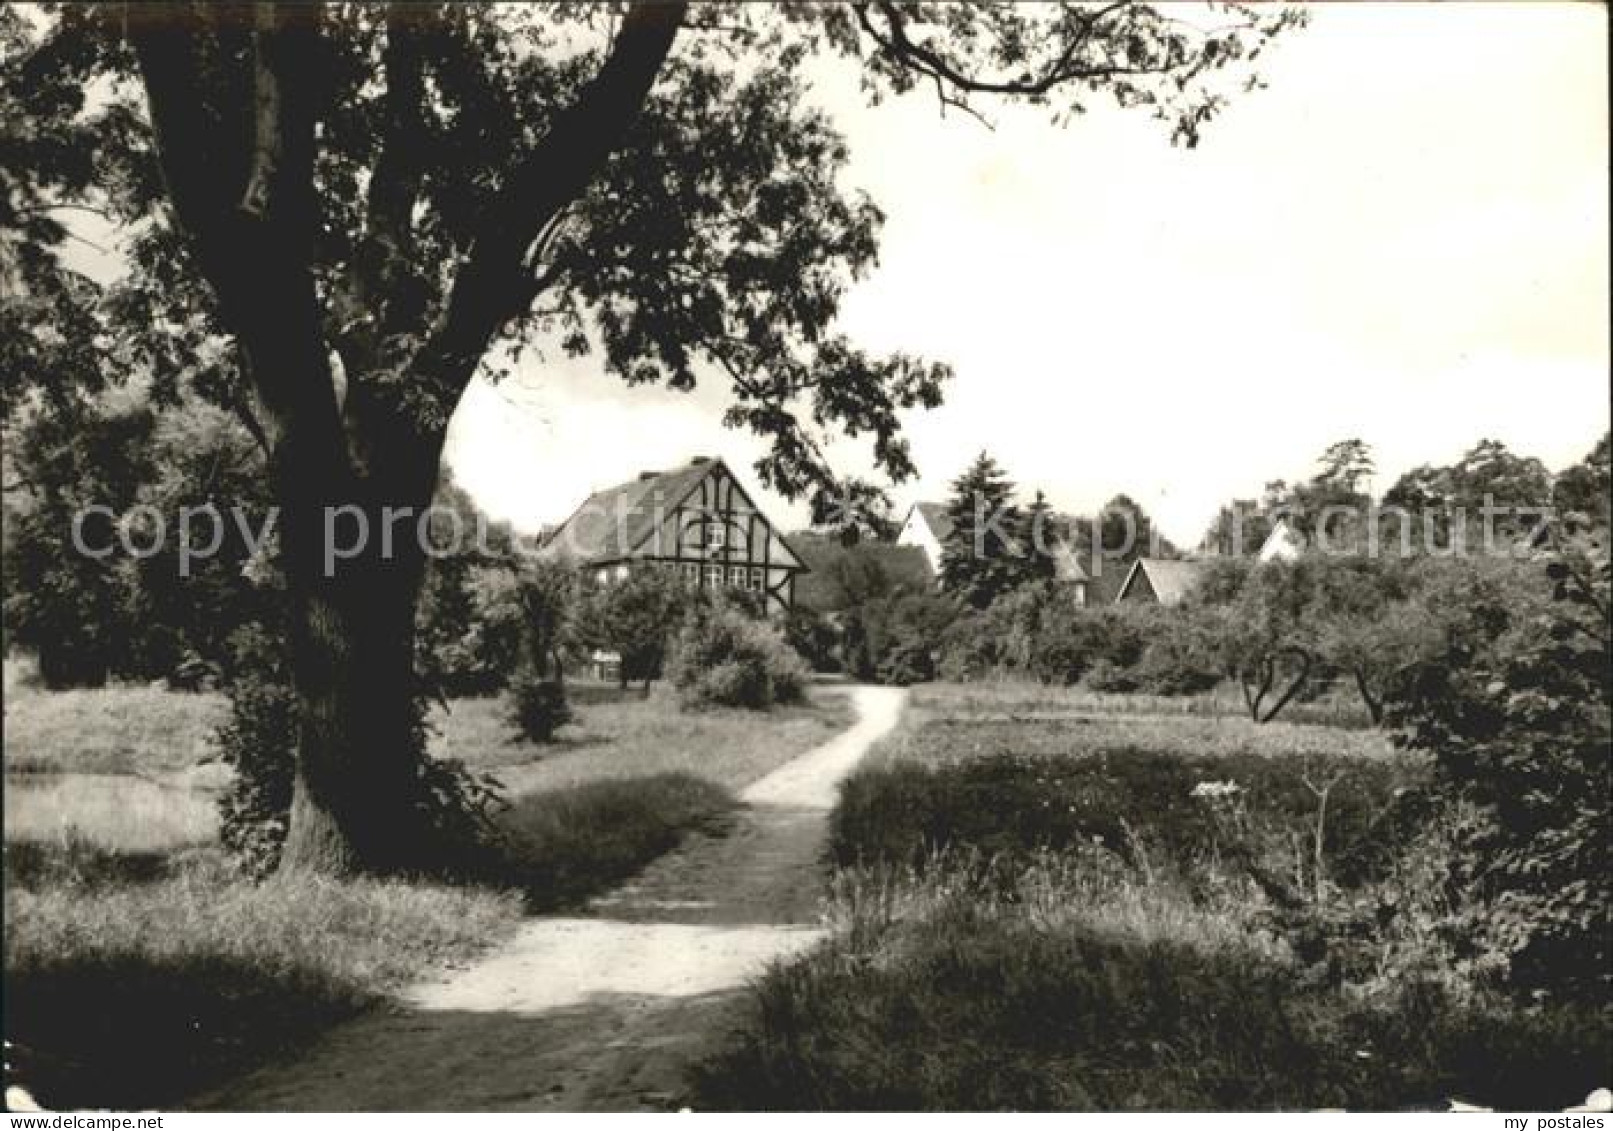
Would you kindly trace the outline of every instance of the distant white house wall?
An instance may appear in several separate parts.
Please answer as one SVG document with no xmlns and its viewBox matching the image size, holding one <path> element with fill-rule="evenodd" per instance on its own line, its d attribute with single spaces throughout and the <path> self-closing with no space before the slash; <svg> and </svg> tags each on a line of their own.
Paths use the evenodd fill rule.
<svg viewBox="0 0 1613 1131">
<path fill-rule="evenodd" d="M 936 504 L 919 503 L 911 507 L 896 540 L 897 545 L 916 547 L 922 551 L 933 574 L 939 579 L 943 555 L 942 540 L 944 536 L 934 528 L 938 521 L 944 521 L 944 511 Z"/>
</svg>

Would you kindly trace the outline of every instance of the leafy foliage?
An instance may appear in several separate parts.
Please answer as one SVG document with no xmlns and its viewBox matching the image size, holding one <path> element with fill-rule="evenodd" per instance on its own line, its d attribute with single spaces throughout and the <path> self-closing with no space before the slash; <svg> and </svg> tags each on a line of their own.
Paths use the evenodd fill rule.
<svg viewBox="0 0 1613 1131">
<path fill-rule="evenodd" d="M 1610 889 L 1609 747 L 1613 673 L 1609 663 L 1609 564 L 1605 551 L 1568 545 L 1560 549 L 1549 570 L 1555 601 L 1548 611 L 1511 633 L 1478 640 L 1454 633 L 1442 653 L 1409 672 L 1388 713 L 1409 746 L 1435 755 L 1441 788 L 1452 798 L 1477 804 L 1482 818 L 1463 837 L 1461 870 L 1479 885 L 1485 899 L 1472 911 L 1502 936 L 1515 985 L 1565 993 L 1591 991 L 1604 1001 L 1609 979 Z"/>
<path fill-rule="evenodd" d="M 630 569 L 625 578 L 609 580 L 586 587 L 580 597 L 575 630 L 576 640 L 585 647 L 619 655 L 621 684 L 637 680 L 648 685 L 662 675 L 670 640 L 700 595 L 671 569 L 641 567 Z"/>
<path fill-rule="evenodd" d="M 678 634 L 669 660 L 668 677 L 681 704 L 688 708 L 720 706 L 761 709 L 802 699 L 807 677 L 806 667 L 775 626 L 748 616 L 734 608 L 719 604 L 689 620 Z"/>
<path fill-rule="evenodd" d="M 557 729 L 572 718 L 564 686 L 564 654 L 571 645 L 578 600 L 579 580 L 575 569 L 565 562 L 541 560 L 522 563 L 513 583 L 513 610 L 518 619 L 519 655 L 511 685 L 513 710 L 512 719 L 520 733 L 530 741 L 548 742 Z"/>
<path fill-rule="evenodd" d="M 278 863 L 288 825 L 294 782 L 293 746 L 298 708 L 286 671 L 283 648 L 260 629 L 244 629 L 236 638 L 236 674 L 229 687 L 229 715 L 215 736 L 220 757 L 235 772 L 219 799 L 220 837 L 225 848 L 247 874 L 261 878 L 272 872 Z"/>
<path fill-rule="evenodd" d="M 260 457 L 240 426 L 195 397 L 159 410 L 145 397 L 119 393 L 32 409 L 8 436 L 7 457 L 19 490 L 7 496 L 7 629 L 11 642 L 36 650 L 44 679 L 53 686 L 103 682 L 107 676 L 198 684 L 229 671 L 231 634 L 270 615 L 272 601 L 244 575 L 257 545 L 271 531 Z"/>
</svg>

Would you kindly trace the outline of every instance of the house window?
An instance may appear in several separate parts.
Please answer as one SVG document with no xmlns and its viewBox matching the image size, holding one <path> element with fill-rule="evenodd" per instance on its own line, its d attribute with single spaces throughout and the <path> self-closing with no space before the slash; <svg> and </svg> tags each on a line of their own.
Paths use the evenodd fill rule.
<svg viewBox="0 0 1613 1131">
<path fill-rule="evenodd" d="M 705 581 L 707 586 L 714 589 L 723 586 L 724 568 L 720 563 L 706 566 L 705 575 Z"/>
<path fill-rule="evenodd" d="M 610 577 L 608 569 L 600 569 L 596 571 L 595 578 L 596 584 L 603 586 L 609 583 Z"/>
<path fill-rule="evenodd" d="M 681 564 L 681 570 L 685 581 L 692 586 L 698 586 L 700 581 L 700 567 L 697 563 L 689 562 Z"/>
<path fill-rule="evenodd" d="M 751 588 L 756 591 L 760 592 L 765 590 L 766 584 L 766 570 L 762 567 L 752 567 L 750 571 Z"/>
<path fill-rule="evenodd" d="M 726 548 L 727 542 L 727 530 L 720 522 L 714 520 L 707 523 L 705 527 L 705 547 L 708 552 L 719 552 Z"/>
<path fill-rule="evenodd" d="M 746 588 L 746 582 L 747 572 L 745 566 L 736 566 L 729 567 L 729 585 L 734 588 L 738 589 L 742 589 Z"/>
</svg>

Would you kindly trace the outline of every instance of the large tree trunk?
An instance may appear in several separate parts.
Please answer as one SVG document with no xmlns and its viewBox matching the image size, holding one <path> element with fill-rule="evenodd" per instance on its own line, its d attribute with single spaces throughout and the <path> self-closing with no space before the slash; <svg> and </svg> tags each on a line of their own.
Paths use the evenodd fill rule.
<svg viewBox="0 0 1613 1131">
<path fill-rule="evenodd" d="M 340 407 L 337 434 L 322 438 L 336 450 L 313 453 L 304 448 L 290 461 L 275 460 L 281 506 L 282 560 L 288 587 L 290 668 L 299 710 L 296 775 L 290 824 L 281 863 L 282 871 L 393 873 L 430 867 L 433 847 L 422 823 L 415 693 L 415 614 L 428 556 L 421 519 L 431 504 L 438 473 L 442 434 L 418 429 L 392 405 L 355 384 Z"/>
<path fill-rule="evenodd" d="M 414 692 L 414 619 L 421 572 L 417 561 L 376 561 L 367 556 L 339 566 L 335 577 L 291 578 L 291 666 L 300 715 L 294 796 L 281 870 L 332 873 L 409 871 L 427 866 L 429 847 L 420 820 Z"/>
<path fill-rule="evenodd" d="M 170 204 L 218 301 L 220 322 L 236 337 L 265 421 L 255 432 L 269 453 L 280 511 L 281 563 L 289 588 L 291 667 L 300 710 L 295 798 L 282 863 L 283 870 L 394 871 L 417 866 L 431 846 L 418 834 L 412 623 L 425 557 L 410 523 L 403 538 L 384 541 L 388 507 L 425 508 L 434 488 L 446 420 L 488 346 L 550 280 L 527 262 L 533 244 L 598 172 L 636 118 L 671 47 L 686 6 L 678 2 L 630 4 L 606 61 L 572 104 L 554 116 L 542 142 L 502 175 L 503 189 L 489 202 L 437 315 L 421 327 L 412 300 L 397 302 L 400 273 L 387 257 L 405 255 L 411 213 L 420 194 L 420 168 L 413 156 L 425 87 L 402 21 L 389 22 L 385 74 L 391 111 L 371 184 L 364 253 L 347 264 L 345 330 L 332 341 L 315 269 L 320 217 L 316 163 L 323 82 L 322 13 L 307 4 L 204 5 L 126 5 L 126 28 L 141 65 Z M 347 560 L 327 560 L 327 514 L 363 512 L 371 535 L 364 551 Z M 381 345 L 396 334 L 424 337 L 405 367 Z M 330 349 L 341 350 L 347 379 L 345 404 L 332 381 Z"/>
</svg>

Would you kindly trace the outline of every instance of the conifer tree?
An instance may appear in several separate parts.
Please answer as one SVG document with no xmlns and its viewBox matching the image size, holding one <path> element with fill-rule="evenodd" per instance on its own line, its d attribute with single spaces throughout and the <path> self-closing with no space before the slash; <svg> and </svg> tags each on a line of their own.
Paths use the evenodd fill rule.
<svg viewBox="0 0 1613 1131">
<path fill-rule="evenodd" d="M 1060 540 L 1059 532 L 1056 528 L 1057 519 L 1042 490 L 1038 489 L 1031 503 L 1022 516 L 1020 532 L 1017 539 L 1023 551 L 1022 564 L 1022 581 L 1034 583 L 1053 581 L 1057 573 L 1056 550 Z"/>
<path fill-rule="evenodd" d="M 1003 469 L 984 450 L 953 484 L 953 493 L 946 509 L 950 527 L 944 540 L 941 570 L 941 588 L 976 608 L 984 608 L 1023 580 L 1024 567 L 1017 538 L 1023 523 L 1013 500 L 1016 488 Z"/>
</svg>

